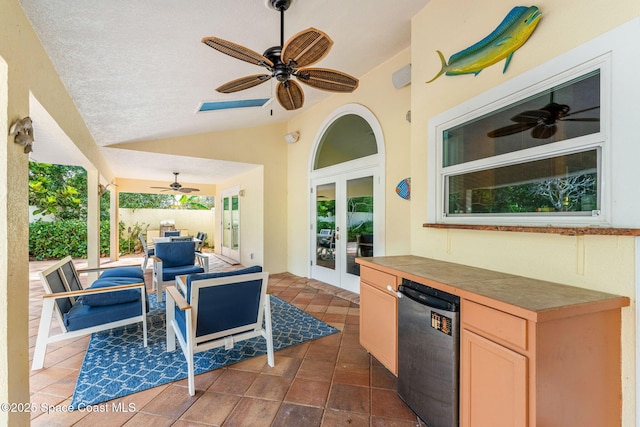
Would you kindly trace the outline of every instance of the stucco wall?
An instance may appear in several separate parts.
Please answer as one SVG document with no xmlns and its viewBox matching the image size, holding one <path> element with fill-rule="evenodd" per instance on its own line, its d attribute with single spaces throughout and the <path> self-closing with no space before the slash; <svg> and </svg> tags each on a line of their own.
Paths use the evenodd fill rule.
<svg viewBox="0 0 640 427">
<path fill-rule="evenodd" d="M 640 3 L 634 0 L 610 2 L 603 0 L 584 2 L 573 0 L 560 2 L 545 0 L 536 3 L 544 15 L 531 39 L 514 55 L 507 72 L 503 74 L 504 62 L 485 69 L 477 76 L 442 76 L 434 83 L 424 84 L 440 70 L 440 62 L 435 52 L 440 49 L 447 57 L 475 43 L 492 31 L 514 4 L 504 1 L 471 2 L 460 0 L 432 0 L 429 5 L 414 17 L 412 24 L 412 64 L 413 68 L 411 166 L 413 188 L 411 210 L 411 254 L 440 259 L 629 296 L 633 306 L 624 309 L 622 338 L 623 356 L 623 426 L 635 425 L 635 298 L 636 264 L 635 239 L 631 237 L 603 236 L 565 236 L 546 234 L 429 229 L 422 226 L 427 220 L 427 160 L 429 143 L 427 125 L 431 118 L 548 61 L 638 16 L 640 11 Z M 616 140 L 613 134 L 614 150 L 625 150 L 625 144 L 636 144 L 637 141 Z M 624 84 L 637 84 L 635 79 Z"/>
</svg>

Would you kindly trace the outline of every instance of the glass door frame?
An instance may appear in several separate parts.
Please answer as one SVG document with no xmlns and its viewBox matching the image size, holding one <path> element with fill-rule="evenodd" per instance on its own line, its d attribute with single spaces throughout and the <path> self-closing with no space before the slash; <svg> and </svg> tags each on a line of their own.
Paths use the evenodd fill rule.
<svg viewBox="0 0 640 427">
<path fill-rule="evenodd" d="M 241 263 L 240 254 L 241 238 L 240 229 L 241 207 L 240 186 L 236 186 L 225 190 L 221 192 L 220 214 L 221 236 L 220 238 L 221 254 Z M 229 229 L 225 224 L 225 199 L 230 199 L 229 207 L 231 222 L 231 226 Z M 237 247 L 224 246 L 227 242 L 226 233 L 230 232 L 229 238 L 233 239 L 235 234 L 237 241 Z M 233 198 L 237 199 L 237 226 L 234 222 Z M 235 225 L 236 230 L 233 229 Z"/>
<path fill-rule="evenodd" d="M 385 190 L 386 183 L 385 174 L 385 162 L 386 158 L 384 136 L 380 123 L 373 112 L 361 104 L 352 103 L 341 106 L 328 115 L 319 128 L 314 140 L 314 145 L 308 160 L 309 180 L 309 232 L 309 258 L 308 277 L 323 281 L 333 285 L 359 294 L 359 277 L 346 272 L 339 274 L 328 274 L 315 265 L 317 240 L 316 205 L 315 187 L 321 183 L 337 182 L 342 181 L 343 190 L 346 196 L 346 184 L 347 180 L 369 176 L 373 176 L 374 216 L 374 256 L 385 256 L 386 229 L 385 212 L 386 207 Z M 377 145 L 377 154 L 371 155 L 316 169 L 315 160 L 320 148 L 322 139 L 333 123 L 342 117 L 351 114 L 359 115 L 369 124 Z M 338 261 L 346 267 L 346 247 L 347 239 L 336 240 L 336 252 L 345 258 Z M 346 233 L 346 218 L 340 228 Z"/>
<path fill-rule="evenodd" d="M 359 294 L 359 276 L 349 273 L 347 269 L 348 220 L 347 215 L 347 183 L 352 180 L 369 177 L 373 177 L 373 192 L 374 256 L 383 256 L 385 252 L 384 244 L 385 240 L 385 232 L 384 211 L 385 207 L 383 178 L 380 166 L 365 166 L 366 162 L 355 161 L 339 165 L 345 167 L 343 172 L 334 171 L 311 179 L 310 184 L 310 250 L 309 277 Z M 336 221 L 336 236 L 334 253 L 335 259 L 335 269 L 327 268 L 317 264 L 317 237 L 320 230 L 317 230 L 316 188 L 321 185 L 325 185 L 335 183 L 336 212 L 334 213 Z M 362 167 L 353 167 L 360 162 Z"/>
</svg>

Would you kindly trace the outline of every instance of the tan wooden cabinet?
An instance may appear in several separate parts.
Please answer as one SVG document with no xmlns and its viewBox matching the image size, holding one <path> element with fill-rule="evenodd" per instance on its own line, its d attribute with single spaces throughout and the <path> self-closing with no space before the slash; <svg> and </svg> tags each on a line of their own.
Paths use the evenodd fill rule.
<svg viewBox="0 0 640 427">
<path fill-rule="evenodd" d="M 397 375 L 397 298 L 394 292 L 397 290 L 398 280 L 396 276 L 367 267 L 361 266 L 360 298 L 360 342 L 363 347 L 395 375 Z"/>
<path fill-rule="evenodd" d="M 485 300 L 486 305 L 463 299 L 461 307 L 460 414 L 460 427 L 589 426 L 615 426 L 620 424 L 620 309 L 583 313 L 568 312 L 564 317 L 561 307 L 548 320 L 543 317 L 527 318 L 516 316 L 491 307 L 492 300 Z"/>
<path fill-rule="evenodd" d="M 466 329 L 462 328 L 461 333 L 461 364 L 460 395 L 460 409 L 461 415 L 460 426 L 465 427 L 479 426 L 494 427 L 527 427 L 527 389 L 528 361 L 527 357 L 491 340 Z"/>
</svg>

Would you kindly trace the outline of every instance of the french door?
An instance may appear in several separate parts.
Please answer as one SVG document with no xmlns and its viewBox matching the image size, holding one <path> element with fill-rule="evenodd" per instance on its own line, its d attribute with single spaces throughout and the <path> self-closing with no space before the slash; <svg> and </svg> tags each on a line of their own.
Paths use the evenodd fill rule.
<svg viewBox="0 0 640 427">
<path fill-rule="evenodd" d="M 373 231 L 381 226 L 376 219 L 379 214 L 376 208 L 376 192 L 381 186 L 376 184 L 379 179 L 373 171 L 367 170 L 340 174 L 328 177 L 313 179 L 311 183 L 311 253 L 311 277 L 330 284 L 359 294 L 359 265 L 354 260 L 360 256 L 372 256 L 376 243 L 381 244 L 378 233 Z M 377 252 L 381 252 L 382 248 L 377 248 Z"/>
<path fill-rule="evenodd" d="M 235 187 L 221 193 L 222 202 L 221 225 L 222 236 L 221 241 L 221 254 L 234 260 L 240 262 L 240 200 L 240 187 Z"/>
</svg>

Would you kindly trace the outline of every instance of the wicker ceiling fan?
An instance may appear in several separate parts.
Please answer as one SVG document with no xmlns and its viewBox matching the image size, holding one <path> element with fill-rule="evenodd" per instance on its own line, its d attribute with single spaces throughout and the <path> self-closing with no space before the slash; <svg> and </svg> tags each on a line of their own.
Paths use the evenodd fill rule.
<svg viewBox="0 0 640 427">
<path fill-rule="evenodd" d="M 223 93 L 232 93 L 250 88 L 266 82 L 273 78 L 277 79 L 276 96 L 279 103 L 287 110 L 294 110 L 302 107 L 304 103 L 304 94 L 301 87 L 292 77 L 296 77 L 297 81 L 318 89 L 334 92 L 353 92 L 358 86 L 358 80 L 348 74 L 333 70 L 321 68 L 303 68 L 316 63 L 326 56 L 334 43 L 328 35 L 319 30 L 312 28 L 299 32 L 284 44 L 284 12 L 292 5 L 293 0 L 265 0 L 268 6 L 280 12 L 281 20 L 280 46 L 275 46 L 267 49 L 262 55 L 243 46 L 215 37 L 205 37 L 201 41 L 211 47 L 234 58 L 265 67 L 270 74 L 257 74 L 233 80 L 218 87 L 216 91 Z"/>
<path fill-rule="evenodd" d="M 197 189 L 198 188 L 183 187 L 181 184 L 177 182 L 177 177 L 179 173 L 180 172 L 173 172 L 173 173 L 175 177 L 174 182 L 168 185 L 170 186 L 166 187 L 157 187 L 153 186 L 150 188 L 156 189 L 160 189 L 163 191 L 174 191 L 187 194 L 196 191 L 196 192 L 201 190 Z"/>
</svg>

